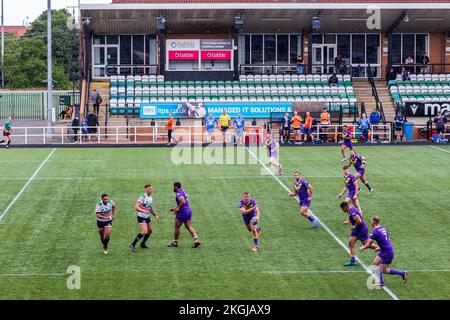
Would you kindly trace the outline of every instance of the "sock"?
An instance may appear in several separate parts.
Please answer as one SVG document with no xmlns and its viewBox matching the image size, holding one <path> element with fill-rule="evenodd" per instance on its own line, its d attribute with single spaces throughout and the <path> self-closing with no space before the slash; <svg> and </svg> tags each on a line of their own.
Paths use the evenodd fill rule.
<svg viewBox="0 0 450 320">
<path fill-rule="evenodd" d="M 369 183 L 367 181 L 365 185 L 367 187 L 369 191 L 372 189 Z"/>
<path fill-rule="evenodd" d="M 254 238 L 253 240 L 254 246 L 258 246 L 259 239 L 258 238 Z"/>
<path fill-rule="evenodd" d="M 9 146 L 11 141 L 12 140 L 8 140 L 7 145 Z"/>
<path fill-rule="evenodd" d="M 194 241 L 198 241 L 199 239 L 198 235 L 195 235 L 194 237 Z"/>
<path fill-rule="evenodd" d="M 309 214 L 309 217 L 308 215 L 307 219 L 312 222 L 316 220 L 315 216 L 311 214 Z"/>
<path fill-rule="evenodd" d="M 107 248 L 108 246 L 108 245 L 110 238 L 108 237 L 109 238 L 104 238 L 102 242 L 103 242 L 104 247 Z"/>
<path fill-rule="evenodd" d="M 377 268 L 376 270 L 376 274 L 378 278 L 379 284 L 382 285 L 384 284 L 383 276 L 382 275 L 381 268 Z"/>
<path fill-rule="evenodd" d="M 354 263 L 356 262 L 356 259 L 353 255 L 351 258 L 351 262 Z"/>
<path fill-rule="evenodd" d="M 1 142 L 0 140 L 0 143 L 4 143 L 5 141 L 6 140 L 2 140 Z"/>
<path fill-rule="evenodd" d="M 148 239 L 149 239 L 150 235 L 145 235 L 143 238 L 141 245 L 142 243 L 142 245 L 145 244 Z"/>
<path fill-rule="evenodd" d="M 143 236 L 140 232 L 133 241 L 132 243 L 134 247 L 137 243 Z"/>
<path fill-rule="evenodd" d="M 400 270 L 392 269 L 391 267 L 389 274 L 396 275 L 404 276 L 405 272 Z"/>
</svg>

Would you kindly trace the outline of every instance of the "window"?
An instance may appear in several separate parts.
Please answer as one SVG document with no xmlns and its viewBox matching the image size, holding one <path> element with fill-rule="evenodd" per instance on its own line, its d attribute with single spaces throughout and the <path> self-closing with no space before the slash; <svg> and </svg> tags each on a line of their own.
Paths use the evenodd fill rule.
<svg viewBox="0 0 450 320">
<path fill-rule="evenodd" d="M 95 35 L 94 38 L 94 45 L 105 44 L 105 36 Z"/>
<path fill-rule="evenodd" d="M 413 59 L 415 55 L 415 49 L 414 51 L 415 46 L 415 35 L 413 34 L 404 34 L 403 36 L 402 59 L 402 63 L 405 63 L 405 61 L 410 55 Z"/>
<path fill-rule="evenodd" d="M 264 64 L 273 65 L 276 63 L 276 36 L 274 35 L 265 35 L 264 38 Z"/>
<path fill-rule="evenodd" d="M 349 63 L 350 59 L 350 35 L 337 35 L 337 54 L 342 56 L 342 58 L 345 63 Z"/>
<path fill-rule="evenodd" d="M 120 36 L 120 64 L 123 65 L 127 65 L 125 64 L 131 65 L 132 61 L 131 60 L 132 57 L 131 52 L 131 36 Z"/>
<path fill-rule="evenodd" d="M 288 57 L 289 59 L 288 42 L 289 40 L 287 35 L 278 35 L 277 38 L 277 64 L 289 64 Z"/>
<path fill-rule="evenodd" d="M 291 35 L 290 38 L 290 44 L 289 42 L 290 50 L 290 62 L 291 64 L 295 64 L 297 62 L 299 54 L 300 56 L 301 54 L 301 45 L 300 43 L 301 37 L 297 35 Z"/>
<path fill-rule="evenodd" d="M 392 53 L 390 53 L 391 55 L 392 63 L 397 64 L 403 63 L 402 62 L 402 36 L 399 34 L 393 34 L 391 37 L 391 47 Z"/>
<path fill-rule="evenodd" d="M 144 49 L 144 36 L 133 36 L 133 64 L 136 65 L 143 65 L 144 63 L 144 58 L 145 54 Z"/>
<path fill-rule="evenodd" d="M 423 53 L 429 54 L 428 49 L 428 34 L 392 34 L 390 43 L 391 51 L 390 55 L 392 64 L 400 64 L 405 63 L 405 61 L 409 56 L 413 57 L 414 63 L 421 63 L 420 59 Z"/>
<path fill-rule="evenodd" d="M 352 64 L 364 64 L 365 62 L 365 35 L 352 35 Z"/>
<path fill-rule="evenodd" d="M 380 50 L 380 38 L 378 34 L 367 34 L 366 37 L 366 44 L 367 42 L 366 49 L 366 63 L 369 64 L 377 64 Z"/>
<path fill-rule="evenodd" d="M 262 48 L 263 42 L 263 36 L 261 35 L 252 35 L 251 38 L 251 63 L 254 64 L 263 63 L 263 52 Z"/>
<path fill-rule="evenodd" d="M 116 35 L 109 35 L 107 36 L 106 37 L 106 43 L 109 44 L 119 44 L 119 37 Z"/>
<path fill-rule="evenodd" d="M 416 43 L 415 62 L 418 63 L 422 63 L 421 58 L 424 53 L 428 55 L 427 48 L 427 36 L 423 34 L 417 34 L 416 37 Z"/>
</svg>

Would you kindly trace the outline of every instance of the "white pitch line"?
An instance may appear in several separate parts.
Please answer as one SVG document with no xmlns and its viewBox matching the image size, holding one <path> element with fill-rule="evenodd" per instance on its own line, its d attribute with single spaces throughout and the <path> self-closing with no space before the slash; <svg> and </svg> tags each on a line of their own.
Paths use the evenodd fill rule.
<svg viewBox="0 0 450 320">
<path fill-rule="evenodd" d="M 48 161 L 52 155 L 53 155 L 57 148 L 53 148 L 53 149 L 40 165 L 22 188 L 16 195 L 3 212 L 1 213 L 0 218 L 0 222 L 23 193 L 33 180 L 39 172 Z"/>
<path fill-rule="evenodd" d="M 450 151 L 444 149 L 431 145 L 430 146 L 430 147 L 444 152 L 449 153 L 450 153 Z"/>
<path fill-rule="evenodd" d="M 274 270 L 272 271 L 261 271 L 261 273 L 266 274 L 305 274 L 326 273 L 366 273 L 366 271 L 360 270 Z M 450 272 L 450 270 L 448 269 L 434 270 L 432 269 L 408 270 L 409 273 L 414 272 L 424 272 L 431 273 L 435 272 L 440 273 L 445 273 Z"/>
<path fill-rule="evenodd" d="M 0 277 L 20 277 L 37 276 L 60 276 L 67 275 L 64 273 L 56 273 L 38 274 L 34 273 L 26 274 L 4 273 L 6 274 L 0 274 Z"/>
<path fill-rule="evenodd" d="M 254 159 L 258 161 L 263 168 L 272 175 L 272 177 L 288 192 L 292 191 L 263 163 L 260 160 L 250 149 L 246 147 L 247 150 Z M 316 214 L 315 215 L 320 224 L 335 241 L 349 254 L 349 250 L 347 247 L 331 230 L 325 223 L 320 220 Z M 400 300 L 387 286 L 383 286 L 383 290 L 389 294 L 394 300 Z M 363 261 L 356 257 L 356 259 L 365 270 L 368 274 L 373 275 L 372 271 L 365 265 Z"/>
<path fill-rule="evenodd" d="M 95 179 L 97 178 L 91 177 L 54 177 L 56 178 L 48 177 L 44 177 L 40 178 L 34 178 L 34 180 L 90 180 Z M 19 178 L 15 177 L 9 178 L 2 177 L 0 180 L 27 180 L 30 179 L 25 177 L 23 178 Z"/>
</svg>

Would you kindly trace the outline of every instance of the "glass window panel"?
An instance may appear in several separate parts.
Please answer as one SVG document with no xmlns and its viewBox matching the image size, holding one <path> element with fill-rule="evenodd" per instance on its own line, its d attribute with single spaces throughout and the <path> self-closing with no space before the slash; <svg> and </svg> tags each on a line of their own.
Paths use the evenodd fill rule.
<svg viewBox="0 0 450 320">
<path fill-rule="evenodd" d="M 94 38 L 94 44 L 105 44 L 105 36 L 99 35 L 95 35 Z"/>
<path fill-rule="evenodd" d="M 118 63 L 118 51 L 116 47 L 108 47 L 107 50 L 107 64 L 110 65 L 117 65 Z"/>
<path fill-rule="evenodd" d="M 150 51 L 149 46 L 150 42 L 150 38 L 149 36 L 145 36 L 144 53 L 145 51 L 144 57 L 145 55 L 145 60 L 144 64 L 147 65 L 149 65 L 149 53 Z"/>
<path fill-rule="evenodd" d="M 251 62 L 252 64 L 263 63 L 263 52 L 262 48 L 263 40 L 263 36 L 261 35 L 252 35 L 251 38 L 251 43 L 252 41 L 251 48 Z"/>
<path fill-rule="evenodd" d="M 103 47 L 94 47 L 94 65 L 104 65 L 105 63 L 105 48 Z"/>
<path fill-rule="evenodd" d="M 287 64 L 289 63 L 288 58 L 289 54 L 288 49 L 288 40 L 289 40 L 287 35 L 278 35 L 277 38 L 277 64 Z"/>
<path fill-rule="evenodd" d="M 402 58 L 401 53 L 402 55 L 401 44 L 401 35 L 399 34 L 394 34 L 392 35 L 391 44 L 391 51 L 393 52 L 388 53 L 391 55 L 392 63 L 394 64 L 398 64 L 402 63 Z"/>
<path fill-rule="evenodd" d="M 312 43 L 315 44 L 322 44 L 323 42 L 323 38 L 322 34 L 313 34 L 312 37 Z"/>
<path fill-rule="evenodd" d="M 414 42 L 415 40 L 415 35 L 413 34 L 403 34 L 403 38 L 402 57 L 402 63 L 405 63 L 405 61 L 410 55 L 414 60 L 415 52 L 414 48 L 415 46 Z"/>
<path fill-rule="evenodd" d="M 293 64 L 297 63 L 298 58 L 301 54 L 301 47 L 300 43 L 301 39 L 301 36 L 297 35 L 291 35 L 290 38 L 290 63 Z"/>
<path fill-rule="evenodd" d="M 366 39 L 366 63 L 371 64 L 376 64 L 380 63 L 379 59 L 380 45 L 380 38 L 378 34 L 367 34 Z"/>
<path fill-rule="evenodd" d="M 149 41 L 149 64 L 152 65 L 157 65 L 157 42 L 156 38 L 151 37 Z M 153 68 L 152 70 L 154 70 Z"/>
<path fill-rule="evenodd" d="M 423 34 L 417 34 L 416 37 L 416 54 L 415 59 L 416 63 L 422 63 L 421 58 L 424 53 L 428 55 L 429 57 L 427 50 L 427 35 Z"/>
<path fill-rule="evenodd" d="M 110 35 L 106 36 L 106 43 L 109 44 L 117 44 L 119 43 L 118 36 L 116 35 Z"/>
<path fill-rule="evenodd" d="M 250 43 L 250 35 L 246 35 L 245 38 L 245 49 L 244 56 L 245 54 L 245 59 L 244 63 L 246 64 L 250 64 L 250 56 L 251 52 Z"/>
<path fill-rule="evenodd" d="M 129 66 L 132 62 L 131 61 L 132 54 L 131 56 L 131 36 L 120 36 L 120 64 L 123 65 L 128 64 Z"/>
<path fill-rule="evenodd" d="M 352 64 L 361 64 L 365 63 L 365 35 L 352 35 Z"/>
<path fill-rule="evenodd" d="M 276 60 L 276 36 L 274 35 L 265 35 L 264 38 L 264 63 L 272 65 L 275 64 Z"/>
<path fill-rule="evenodd" d="M 144 64 L 144 58 L 145 54 L 144 45 L 144 36 L 137 35 L 139 36 L 133 36 L 133 64 L 136 65 L 140 65 Z"/>
<path fill-rule="evenodd" d="M 337 54 L 341 56 L 344 62 L 348 64 L 350 60 L 350 35 L 337 35 Z"/>
<path fill-rule="evenodd" d="M 324 37 L 324 43 L 327 44 L 336 44 L 336 35 L 334 34 L 325 34 Z"/>
</svg>

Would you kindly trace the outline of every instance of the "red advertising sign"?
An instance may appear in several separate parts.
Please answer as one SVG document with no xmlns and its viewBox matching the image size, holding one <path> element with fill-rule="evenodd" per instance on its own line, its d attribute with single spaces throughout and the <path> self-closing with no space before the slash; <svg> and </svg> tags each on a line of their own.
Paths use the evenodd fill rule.
<svg viewBox="0 0 450 320">
<path fill-rule="evenodd" d="M 201 59 L 204 60 L 231 60 L 231 51 L 201 51 Z"/>
<path fill-rule="evenodd" d="M 199 56 L 199 52 L 197 51 L 169 51 L 169 60 L 198 60 Z"/>
</svg>

